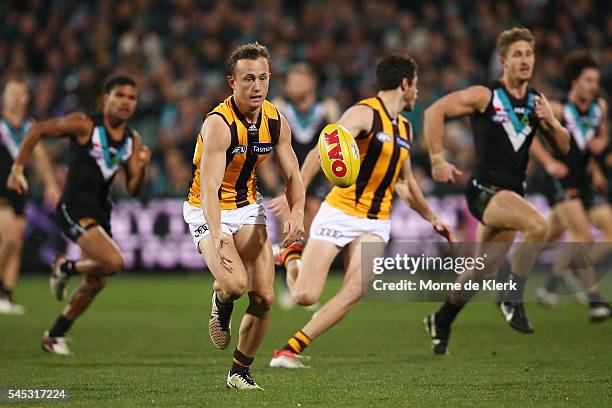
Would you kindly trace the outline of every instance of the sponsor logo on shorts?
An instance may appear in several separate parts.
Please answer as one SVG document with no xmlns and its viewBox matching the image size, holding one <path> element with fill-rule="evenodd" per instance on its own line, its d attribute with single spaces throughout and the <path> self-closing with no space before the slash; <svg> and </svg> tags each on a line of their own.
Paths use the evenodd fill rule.
<svg viewBox="0 0 612 408">
<path fill-rule="evenodd" d="M 331 228 L 325 227 L 321 227 L 317 230 L 317 234 L 321 236 L 332 237 L 330 238 L 335 238 L 335 239 L 343 237 L 343 233 L 339 231 Z"/>
<path fill-rule="evenodd" d="M 247 149 L 245 145 L 238 145 L 233 149 L 232 154 L 235 155 L 242 154 L 246 152 Z"/>
<path fill-rule="evenodd" d="M 208 228 L 207 224 L 204 224 L 195 229 L 194 234 L 195 237 L 198 238 L 202 236 L 207 232 L 209 228 Z"/>
<path fill-rule="evenodd" d="M 272 143 L 262 142 L 254 142 L 252 146 L 252 153 L 256 155 L 266 155 L 272 152 L 273 147 Z"/>
<path fill-rule="evenodd" d="M 376 137 L 379 141 L 383 143 L 390 142 L 393 140 L 392 136 L 387 133 L 383 132 L 378 132 L 376 135 Z"/>
</svg>

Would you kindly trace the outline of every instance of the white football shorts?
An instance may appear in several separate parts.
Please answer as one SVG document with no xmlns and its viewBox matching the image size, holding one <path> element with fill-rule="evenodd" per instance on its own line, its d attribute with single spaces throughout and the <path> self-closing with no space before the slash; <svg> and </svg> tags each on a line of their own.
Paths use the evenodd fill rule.
<svg viewBox="0 0 612 408">
<path fill-rule="evenodd" d="M 259 195 L 256 202 L 240 208 L 229 210 L 221 210 L 221 225 L 222 231 L 233 236 L 243 225 L 266 224 L 266 218 L 262 199 Z M 185 221 L 188 225 L 195 245 L 199 252 L 199 242 L 202 238 L 210 233 L 202 208 L 194 206 L 185 201 L 183 205 L 183 216 Z"/>
<path fill-rule="evenodd" d="M 359 237 L 368 234 L 372 234 L 380 236 L 386 244 L 390 238 L 391 224 L 390 220 L 362 218 L 348 214 L 323 202 L 319 210 L 313 220 L 310 229 L 309 239 L 321 240 L 330 242 L 339 247 L 343 247 Z"/>
</svg>

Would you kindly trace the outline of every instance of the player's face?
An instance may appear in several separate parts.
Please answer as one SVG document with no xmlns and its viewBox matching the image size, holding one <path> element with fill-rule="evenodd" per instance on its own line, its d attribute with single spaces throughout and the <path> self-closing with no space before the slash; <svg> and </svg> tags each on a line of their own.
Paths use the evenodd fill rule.
<svg viewBox="0 0 612 408">
<path fill-rule="evenodd" d="M 29 96 L 27 86 L 25 83 L 16 81 L 9 81 L 6 85 L 4 90 L 3 97 L 3 106 L 8 110 L 12 112 L 24 112 L 26 108 L 29 101 Z"/>
<path fill-rule="evenodd" d="M 127 121 L 135 113 L 137 105 L 137 96 L 138 98 L 137 88 L 131 85 L 118 85 L 113 88 L 110 93 L 105 94 L 104 105 L 104 111 L 121 121 Z"/>
<path fill-rule="evenodd" d="M 309 75 L 301 73 L 292 73 L 287 76 L 285 87 L 285 92 L 288 98 L 297 103 L 298 103 L 314 93 L 316 88 L 316 80 Z"/>
<path fill-rule="evenodd" d="M 404 110 L 409 111 L 413 111 L 418 95 L 418 89 L 417 87 L 418 77 L 419 76 L 415 75 L 411 85 L 406 89 L 404 94 L 405 106 Z"/>
<path fill-rule="evenodd" d="M 506 56 L 501 58 L 501 62 L 508 77 L 520 81 L 527 81 L 531 79 L 535 62 L 535 55 L 532 45 L 526 41 L 523 40 L 512 43 L 507 50 Z"/>
<path fill-rule="evenodd" d="M 269 86 L 270 76 L 268 61 L 263 56 L 255 60 L 251 59 L 244 59 L 238 60 L 235 66 L 234 74 L 227 79 L 234 92 L 234 98 L 243 106 L 247 106 L 254 110 L 261 107 L 267 95 Z"/>
<path fill-rule="evenodd" d="M 585 68 L 581 73 L 579 77 L 574 81 L 573 85 L 577 92 L 580 97 L 589 100 L 594 100 L 597 95 L 599 89 L 600 73 L 598 69 L 594 68 Z"/>
</svg>

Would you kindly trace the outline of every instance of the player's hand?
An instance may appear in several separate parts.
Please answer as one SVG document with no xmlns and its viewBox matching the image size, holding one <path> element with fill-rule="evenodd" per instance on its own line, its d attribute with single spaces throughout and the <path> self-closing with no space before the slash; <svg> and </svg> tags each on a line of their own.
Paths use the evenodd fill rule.
<svg viewBox="0 0 612 408">
<path fill-rule="evenodd" d="M 44 202 L 49 206 L 54 208 L 57 204 L 61 195 L 61 192 L 59 188 L 56 184 L 51 184 L 53 185 L 48 185 L 45 187 L 44 196 Z"/>
<path fill-rule="evenodd" d="M 451 163 L 446 162 L 441 164 L 437 165 L 432 168 L 432 176 L 433 180 L 439 183 L 455 183 L 455 176 L 459 176 L 463 175 L 463 172 L 459 170 Z"/>
<path fill-rule="evenodd" d="M 284 248 L 296 241 L 303 238 L 305 231 L 303 223 L 303 213 L 290 212 L 288 220 L 284 224 L 283 230 L 283 234 L 284 238 L 281 245 Z"/>
<path fill-rule="evenodd" d="M 551 127 L 554 123 L 554 114 L 550 105 L 547 100 L 540 97 L 536 95 L 534 98 L 535 104 L 535 108 L 534 112 L 536 116 L 540 121 L 545 123 Z"/>
<path fill-rule="evenodd" d="M 13 164 L 12 168 L 7 180 L 7 185 L 8 189 L 13 190 L 23 195 L 27 194 L 28 190 L 28 183 L 23 172 L 23 165 Z"/>
<path fill-rule="evenodd" d="M 227 238 L 223 233 L 219 233 L 212 236 L 216 252 L 219 259 L 220 264 L 230 272 L 234 271 L 231 258 L 227 254 L 226 249 L 225 251 L 225 246 L 229 245 L 229 242 Z"/>
<path fill-rule="evenodd" d="M 285 194 L 280 194 L 269 201 L 268 207 L 271 212 L 281 220 L 285 220 L 289 219 L 290 210 Z"/>
<path fill-rule="evenodd" d="M 149 165 L 151 158 L 151 153 L 150 149 L 146 146 L 142 145 L 138 153 L 138 164 L 141 169 L 146 167 Z"/>
<path fill-rule="evenodd" d="M 549 163 L 546 164 L 545 169 L 546 173 L 555 178 L 559 179 L 563 178 L 567 176 L 569 172 L 569 170 L 565 164 L 560 161 L 552 159 Z"/>
<path fill-rule="evenodd" d="M 437 233 L 445 238 L 448 242 L 453 243 L 458 242 L 458 241 L 453 231 L 449 225 L 444 223 L 440 220 L 436 218 L 431 222 L 432 226 Z"/>
<path fill-rule="evenodd" d="M 604 137 L 594 137 L 594 138 L 590 140 L 587 144 L 587 146 L 590 151 L 593 155 L 598 155 L 600 154 L 607 148 L 608 144 L 608 140 Z"/>
</svg>

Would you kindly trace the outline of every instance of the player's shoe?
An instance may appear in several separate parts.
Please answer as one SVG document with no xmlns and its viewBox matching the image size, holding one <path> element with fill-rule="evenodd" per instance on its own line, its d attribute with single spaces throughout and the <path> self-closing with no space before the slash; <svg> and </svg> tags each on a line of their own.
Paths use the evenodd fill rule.
<svg viewBox="0 0 612 408">
<path fill-rule="evenodd" d="M 538 302 L 542 305 L 546 307 L 553 307 L 559 305 L 559 297 L 556 293 L 548 291 L 545 287 L 540 287 L 536 289 L 536 298 Z"/>
<path fill-rule="evenodd" d="M 21 305 L 17 304 L 13 302 L 10 296 L 0 295 L 0 314 L 13 315 L 25 315 L 25 307 Z"/>
<path fill-rule="evenodd" d="M 58 254 L 54 260 L 51 267 L 52 271 L 50 276 L 49 283 L 50 290 L 52 294 L 57 300 L 61 301 L 66 298 L 66 289 L 70 276 L 61 269 L 62 264 L 66 262 L 66 257 L 62 254 Z"/>
<path fill-rule="evenodd" d="M 209 332 L 211 340 L 216 347 L 220 349 L 225 349 L 229 345 L 231 338 L 231 320 L 233 308 L 233 304 L 225 310 L 218 308 L 216 300 L 217 296 L 213 290 L 211 316 L 209 322 Z"/>
<path fill-rule="evenodd" d="M 300 360 L 305 359 L 309 359 L 309 357 L 300 355 L 294 353 L 289 350 L 274 350 L 273 356 L 269 364 L 269 367 L 274 368 L 311 368 L 303 364 Z"/>
<path fill-rule="evenodd" d="M 43 350 L 54 354 L 63 355 L 70 355 L 71 353 L 66 343 L 66 337 L 50 337 L 48 331 L 46 331 L 43 336 L 41 345 Z"/>
<path fill-rule="evenodd" d="M 563 274 L 563 279 L 564 283 L 569 290 L 573 293 L 575 298 L 578 303 L 586 305 L 589 303 L 588 297 L 585 292 L 582 284 L 579 278 L 578 279 L 574 273 L 570 269 Z"/>
<path fill-rule="evenodd" d="M 612 311 L 610 305 L 606 302 L 593 302 L 589 307 L 589 315 L 590 321 L 595 322 L 599 322 L 608 319 L 611 315 Z"/>
<path fill-rule="evenodd" d="M 432 313 L 424 318 L 423 321 L 425 329 L 431 338 L 432 342 L 432 350 L 435 355 L 447 355 L 448 353 L 447 348 L 451 330 L 450 327 L 446 328 L 440 327 L 436 322 L 435 317 L 435 313 Z"/>
<path fill-rule="evenodd" d="M 304 249 L 304 240 L 298 240 L 284 248 L 277 244 L 273 246 L 273 252 L 275 263 L 276 265 L 285 266 L 287 260 L 293 259 L 300 258 Z"/>
<path fill-rule="evenodd" d="M 533 333 L 534 331 L 532 327 L 527 318 L 523 302 L 511 302 L 505 301 L 500 304 L 500 309 L 505 319 L 512 328 L 522 333 L 529 334 Z"/>
<path fill-rule="evenodd" d="M 249 371 L 245 371 L 233 374 L 232 375 L 229 371 L 226 382 L 226 387 L 229 389 L 236 389 L 259 390 L 263 390 L 263 388 L 261 387 L 253 380 Z"/>
</svg>

